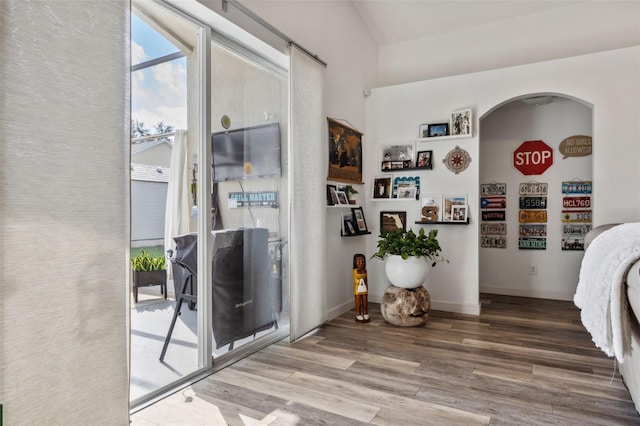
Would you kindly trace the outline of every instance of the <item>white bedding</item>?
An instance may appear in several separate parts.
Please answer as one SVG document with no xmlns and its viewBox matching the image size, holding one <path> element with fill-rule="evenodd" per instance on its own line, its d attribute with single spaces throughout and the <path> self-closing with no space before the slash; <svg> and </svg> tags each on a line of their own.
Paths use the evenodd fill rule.
<svg viewBox="0 0 640 426">
<path fill-rule="evenodd" d="M 616 226 L 597 236 L 589 245 L 585 252 L 580 271 L 579 281 L 574 298 L 575 305 L 581 309 L 581 320 L 586 329 L 591 333 L 594 343 L 608 355 L 613 356 L 622 364 L 631 350 L 631 333 L 625 282 L 627 273 L 631 265 L 640 259 L 640 223 L 628 223 Z"/>
</svg>

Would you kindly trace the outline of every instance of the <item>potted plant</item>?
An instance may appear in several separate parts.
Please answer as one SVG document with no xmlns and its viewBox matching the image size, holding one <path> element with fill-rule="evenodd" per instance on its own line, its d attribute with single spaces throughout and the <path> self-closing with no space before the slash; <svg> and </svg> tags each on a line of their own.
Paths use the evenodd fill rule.
<svg viewBox="0 0 640 426">
<path fill-rule="evenodd" d="M 402 229 L 398 229 L 379 236 L 379 240 L 377 244 L 378 250 L 372 257 L 376 257 L 385 261 L 385 273 L 389 281 L 395 286 L 409 289 L 421 286 L 424 282 L 430 266 L 434 266 L 440 261 L 449 262 L 441 255 L 441 248 L 437 237 L 438 229 L 433 229 L 427 234 L 422 227 L 417 234 L 410 229 L 406 231 Z"/>
<path fill-rule="evenodd" d="M 131 258 L 131 265 L 133 273 L 133 281 L 134 299 L 137 304 L 138 300 L 138 287 L 161 285 L 161 293 L 166 300 L 167 295 L 166 288 L 166 258 L 163 256 L 153 256 L 143 249 L 140 253 Z"/>
</svg>

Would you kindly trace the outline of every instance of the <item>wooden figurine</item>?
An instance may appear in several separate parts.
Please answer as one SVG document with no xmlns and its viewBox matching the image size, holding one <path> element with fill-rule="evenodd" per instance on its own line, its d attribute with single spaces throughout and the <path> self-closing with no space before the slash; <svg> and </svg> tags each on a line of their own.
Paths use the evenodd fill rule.
<svg viewBox="0 0 640 426">
<path fill-rule="evenodd" d="M 353 283 L 354 287 L 355 309 L 356 314 L 355 318 L 356 322 L 361 322 L 363 323 L 370 322 L 370 317 L 368 313 L 368 286 L 366 264 L 366 257 L 362 254 L 355 254 L 353 258 Z"/>
</svg>

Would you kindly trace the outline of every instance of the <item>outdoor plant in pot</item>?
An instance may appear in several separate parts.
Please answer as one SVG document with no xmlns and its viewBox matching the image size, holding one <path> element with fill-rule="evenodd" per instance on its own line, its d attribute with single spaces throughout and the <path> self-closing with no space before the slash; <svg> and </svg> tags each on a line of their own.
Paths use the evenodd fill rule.
<svg viewBox="0 0 640 426">
<path fill-rule="evenodd" d="M 437 236 L 438 230 L 434 229 L 427 233 L 421 228 L 417 234 L 410 229 L 406 231 L 402 229 L 398 229 L 379 236 L 379 240 L 377 244 L 378 250 L 373 256 L 385 261 L 385 273 L 390 283 L 395 286 L 408 289 L 420 287 L 424 282 L 430 267 L 441 261 L 448 262 L 441 254 L 441 248 Z"/>
<path fill-rule="evenodd" d="M 155 285 L 160 285 L 163 293 L 166 299 L 166 260 L 165 256 L 153 256 L 143 249 L 141 252 L 131 258 L 131 265 L 133 273 L 133 284 L 135 301 L 137 304 L 137 289 L 140 287 Z"/>
</svg>

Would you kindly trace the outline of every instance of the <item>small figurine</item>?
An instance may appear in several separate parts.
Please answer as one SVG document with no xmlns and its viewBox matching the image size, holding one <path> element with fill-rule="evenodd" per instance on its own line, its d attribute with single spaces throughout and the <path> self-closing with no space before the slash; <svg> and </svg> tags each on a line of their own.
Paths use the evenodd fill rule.
<svg viewBox="0 0 640 426">
<path fill-rule="evenodd" d="M 353 258 L 353 274 L 354 292 L 356 317 L 355 318 L 356 322 L 370 322 L 370 317 L 368 313 L 368 286 L 366 266 L 366 257 L 362 254 L 355 254 Z"/>
</svg>

